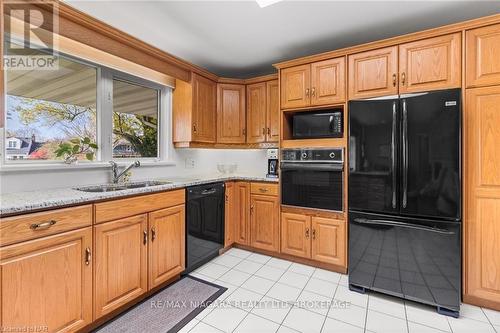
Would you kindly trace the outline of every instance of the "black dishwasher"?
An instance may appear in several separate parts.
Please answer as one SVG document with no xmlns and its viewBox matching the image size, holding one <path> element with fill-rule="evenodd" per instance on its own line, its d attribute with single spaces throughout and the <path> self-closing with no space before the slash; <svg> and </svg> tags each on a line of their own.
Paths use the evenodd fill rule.
<svg viewBox="0 0 500 333">
<path fill-rule="evenodd" d="M 218 255 L 219 250 L 223 248 L 224 240 L 224 223 L 225 187 L 223 182 L 186 187 L 187 204 L 186 211 L 186 274 L 202 265 Z"/>
</svg>

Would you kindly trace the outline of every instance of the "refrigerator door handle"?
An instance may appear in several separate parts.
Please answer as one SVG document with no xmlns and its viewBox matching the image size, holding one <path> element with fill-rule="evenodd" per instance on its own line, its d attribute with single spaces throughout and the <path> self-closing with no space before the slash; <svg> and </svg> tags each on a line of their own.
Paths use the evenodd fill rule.
<svg viewBox="0 0 500 333">
<path fill-rule="evenodd" d="M 403 195 L 402 204 L 403 208 L 407 208 L 408 194 L 407 192 L 408 188 L 408 118 L 407 105 L 406 100 L 403 100 L 403 129 L 402 138 L 403 144 L 402 142 L 403 152 Z"/>
<path fill-rule="evenodd" d="M 376 225 L 391 226 L 407 228 L 418 230 L 426 231 L 443 234 L 451 235 L 455 234 L 455 232 L 433 227 L 418 225 L 409 223 L 401 222 L 386 220 L 376 220 L 361 218 L 355 218 L 353 221 L 359 224 L 370 225 Z"/>
<path fill-rule="evenodd" d="M 396 124 L 397 113 L 396 106 L 396 101 L 393 102 L 392 127 L 391 149 L 392 167 L 392 191 L 393 189 L 392 196 L 392 208 L 395 209 L 396 207 L 396 188 L 397 184 L 396 171 Z"/>
</svg>

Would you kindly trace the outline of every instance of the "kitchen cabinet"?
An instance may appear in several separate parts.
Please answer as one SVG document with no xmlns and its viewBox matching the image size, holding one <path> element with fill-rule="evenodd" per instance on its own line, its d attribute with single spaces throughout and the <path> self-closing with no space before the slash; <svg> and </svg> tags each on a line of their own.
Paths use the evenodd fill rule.
<svg viewBox="0 0 500 333">
<path fill-rule="evenodd" d="M 148 257 L 149 269 L 148 275 L 149 277 L 149 289 L 155 288 L 175 276 L 180 274 L 185 268 L 185 208 L 183 204 L 149 213 L 149 223 L 150 237 Z"/>
<path fill-rule="evenodd" d="M 231 246 L 235 241 L 235 212 L 236 208 L 235 199 L 235 186 L 234 182 L 226 182 L 225 185 L 225 228 L 225 236 L 224 247 Z"/>
<path fill-rule="evenodd" d="M 0 272 L 1 280 L 0 287 L 1 317 L 0 327 L 5 328 L 33 329 L 39 327 L 46 327 L 48 332 L 74 332 L 91 323 L 92 319 L 92 233 L 91 226 L 81 229 L 70 231 L 0 248 Z"/>
<path fill-rule="evenodd" d="M 342 103 L 345 101 L 345 57 L 340 57 L 332 59 L 288 68 L 281 70 L 281 95 L 281 108 L 285 109 L 290 108 L 301 108 L 311 106 L 317 106 Z"/>
<path fill-rule="evenodd" d="M 274 80 L 266 82 L 266 105 L 267 125 L 267 129 L 266 142 L 278 142 L 280 133 L 280 117 L 279 94 L 279 84 L 278 80 Z"/>
<path fill-rule="evenodd" d="M 246 139 L 246 104 L 245 100 L 246 96 L 245 85 L 235 84 L 217 84 L 217 143 L 245 143 Z"/>
<path fill-rule="evenodd" d="M 305 213 L 281 212 L 281 251 L 284 253 L 342 267 L 346 267 L 346 223 L 344 219 L 311 215 Z"/>
<path fill-rule="evenodd" d="M 416 41 L 399 45 L 399 66 L 400 78 L 399 93 L 409 93 L 442 89 L 456 88 L 461 86 L 461 33 L 452 34 Z"/>
<path fill-rule="evenodd" d="M 279 252 L 280 231 L 279 212 L 279 200 L 277 194 L 277 184 L 264 184 L 252 183 L 251 186 L 252 189 L 250 209 L 250 245 L 255 248 L 265 250 L 276 252 Z M 262 193 L 268 193 L 267 195 L 259 194 L 254 194 L 254 187 L 260 188 Z M 269 187 L 274 187 L 275 189 L 269 191 Z"/>
<path fill-rule="evenodd" d="M 179 147 L 187 147 L 192 143 L 216 143 L 217 95 L 217 83 L 195 73 L 192 73 L 190 82 L 176 80 L 176 87 L 173 93 L 173 142 Z"/>
<path fill-rule="evenodd" d="M 261 143 L 266 141 L 267 128 L 266 121 L 266 83 L 264 82 L 252 84 L 247 86 L 247 143 Z"/>
<path fill-rule="evenodd" d="M 500 241 L 500 186 L 500 157 L 498 145 L 500 139 L 500 86 L 493 86 L 480 88 L 468 89 L 466 95 L 466 106 L 464 116 L 464 145 L 465 175 L 464 250 L 464 301 L 474 304 L 500 310 Z"/>
<path fill-rule="evenodd" d="M 473 29 L 466 32 L 466 81 L 467 87 L 475 87 L 493 85 L 498 85 L 500 82 L 500 24 Z"/>
<path fill-rule="evenodd" d="M 389 47 L 360 53 L 349 56 L 349 99 L 356 99 L 379 96 L 398 94 L 398 50 L 397 46 Z"/>
<path fill-rule="evenodd" d="M 95 265 L 94 308 L 94 320 L 124 305 L 148 291 L 148 266 L 147 262 L 148 248 L 148 214 L 134 216 L 100 224 L 94 227 Z"/>
<path fill-rule="evenodd" d="M 250 213 L 250 182 L 235 182 L 235 225 L 235 242 L 239 244 L 245 245 L 249 245 L 250 241 L 249 239 L 250 233 L 249 229 Z"/>
</svg>

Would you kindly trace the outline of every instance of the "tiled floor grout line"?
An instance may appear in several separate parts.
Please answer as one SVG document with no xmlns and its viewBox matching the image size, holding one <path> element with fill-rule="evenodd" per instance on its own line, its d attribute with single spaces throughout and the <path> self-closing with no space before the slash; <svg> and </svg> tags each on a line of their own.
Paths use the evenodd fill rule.
<svg viewBox="0 0 500 333">
<path fill-rule="evenodd" d="M 408 316 L 407 311 L 406 302 L 407 301 L 403 300 L 403 304 L 405 315 L 406 324 L 407 330 L 408 333 L 410 332 L 409 325 Z"/>
<path fill-rule="evenodd" d="M 367 320 L 369 308 L 370 299 L 369 294 L 368 294 L 366 306 L 365 318 L 364 323 L 364 332 L 366 333 L 367 331 Z"/>
<path fill-rule="evenodd" d="M 338 289 L 339 284 L 337 284 L 335 288 L 335 293 L 334 291 L 333 295 L 330 300 L 330 306 L 329 306 L 324 319 L 323 322 L 322 327 L 321 325 L 320 333 L 322 333 L 327 319 L 329 318 L 328 315 L 333 304 L 333 301 L 335 298 L 336 293 Z M 315 268 L 314 272 L 313 270 L 313 276 L 316 269 L 318 268 Z M 340 279 L 339 277 L 339 281 L 340 283 Z"/>
</svg>

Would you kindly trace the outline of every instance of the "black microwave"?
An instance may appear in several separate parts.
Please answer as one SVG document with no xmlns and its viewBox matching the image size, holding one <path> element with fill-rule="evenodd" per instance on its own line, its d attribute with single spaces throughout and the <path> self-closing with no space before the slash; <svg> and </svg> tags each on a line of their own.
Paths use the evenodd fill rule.
<svg viewBox="0 0 500 333">
<path fill-rule="evenodd" d="M 304 112 L 294 114 L 292 118 L 293 127 L 293 131 L 292 135 L 293 139 L 303 139 L 326 138 L 339 138 L 343 136 L 343 111 L 339 110 L 328 110 L 330 111 Z"/>
</svg>

